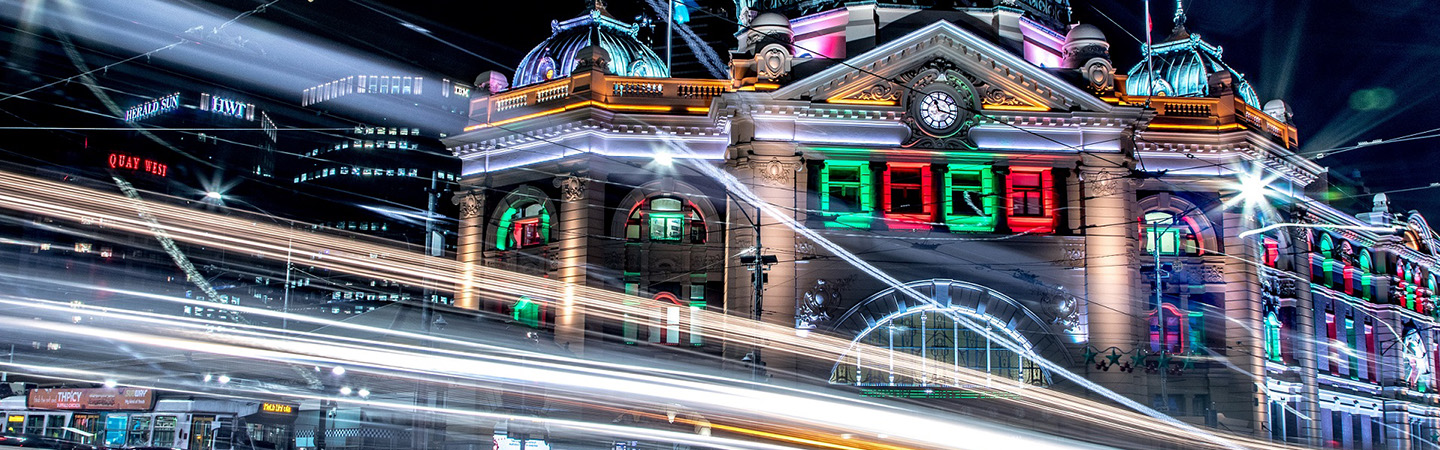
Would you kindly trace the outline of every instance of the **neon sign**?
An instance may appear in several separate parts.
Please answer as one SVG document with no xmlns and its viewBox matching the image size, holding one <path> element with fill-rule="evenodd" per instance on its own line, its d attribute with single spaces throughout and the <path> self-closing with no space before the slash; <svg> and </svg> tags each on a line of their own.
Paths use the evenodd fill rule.
<svg viewBox="0 0 1440 450">
<path fill-rule="evenodd" d="M 202 98 L 199 106 L 201 110 L 208 111 L 218 114 L 248 120 L 254 120 L 254 105 L 233 99 L 207 94 L 202 94 Z"/>
<path fill-rule="evenodd" d="M 108 160 L 109 167 L 113 169 L 120 169 L 136 171 L 142 171 L 154 175 L 163 177 L 167 176 L 168 170 L 168 165 L 155 161 L 136 156 L 132 156 L 118 153 L 110 153 Z"/>
<path fill-rule="evenodd" d="M 179 108 L 179 93 L 174 93 L 169 95 L 152 100 L 130 108 L 126 110 L 125 117 L 125 121 L 137 121 L 152 117 Z"/>
</svg>

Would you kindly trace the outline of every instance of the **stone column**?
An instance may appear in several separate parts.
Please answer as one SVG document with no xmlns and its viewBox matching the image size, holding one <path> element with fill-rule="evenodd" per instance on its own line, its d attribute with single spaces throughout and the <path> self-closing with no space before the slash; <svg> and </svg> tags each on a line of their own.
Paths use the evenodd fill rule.
<svg viewBox="0 0 1440 450">
<path fill-rule="evenodd" d="M 481 306 L 475 287 L 476 270 L 483 264 L 484 247 L 485 203 L 485 194 L 479 187 L 466 190 L 459 190 L 452 198 L 452 203 L 458 205 L 460 222 L 457 230 L 458 236 L 456 257 L 460 265 L 461 282 L 456 286 L 455 305 L 460 308 L 479 310 Z"/>
<path fill-rule="evenodd" d="M 745 217 L 760 222 L 762 253 L 779 257 L 779 263 L 770 266 L 763 294 L 762 318 L 764 322 L 791 328 L 795 327 L 795 315 L 798 290 L 794 254 L 796 235 L 792 229 L 764 213 L 757 213 L 754 205 L 739 203 L 732 198 L 728 203 L 729 219 L 731 225 L 728 250 L 734 255 L 754 246 L 754 229 Z M 773 205 L 779 211 L 801 220 L 798 210 L 804 207 L 804 192 L 797 180 L 803 166 L 791 143 L 756 142 L 733 147 L 731 164 L 736 178 L 764 201 Z M 736 319 L 750 319 L 753 315 L 753 285 L 748 268 L 734 260 L 728 264 L 726 308 Z M 775 381 L 780 381 L 796 370 L 796 358 L 777 352 L 762 352 L 762 358 Z M 736 343 L 745 347 L 726 351 L 726 356 L 740 358 L 750 351 L 750 346 Z"/>
<path fill-rule="evenodd" d="M 1290 338 L 1281 345 L 1294 345 L 1292 353 L 1301 369 L 1299 378 L 1302 385 L 1302 396 L 1297 403 L 1297 411 L 1308 417 L 1319 417 L 1318 396 L 1317 357 L 1319 350 L 1316 344 L 1316 328 L 1314 300 L 1308 281 L 1312 275 L 1304 228 L 1293 228 L 1285 232 L 1290 233 L 1288 248 L 1280 249 L 1292 266 L 1293 272 L 1299 279 L 1280 278 L 1282 296 L 1293 290 L 1295 301 L 1295 325 Z M 1317 421 L 1297 420 L 1299 443 L 1311 446 L 1320 446 L 1322 442 Z M 1376 322 L 1375 327 L 1384 326 Z"/>
<path fill-rule="evenodd" d="M 554 235 L 558 250 L 559 281 L 566 284 L 564 292 L 555 304 L 555 344 L 568 349 L 577 356 L 583 356 L 586 333 L 586 317 L 584 305 L 573 298 L 574 288 L 587 285 L 589 268 L 593 258 L 603 257 L 598 248 L 591 249 L 589 236 L 600 235 L 604 232 L 603 185 L 594 181 L 596 174 L 591 170 L 555 178 L 555 184 L 560 190 L 559 218 Z"/>
<path fill-rule="evenodd" d="M 1147 297 L 1141 291 L 1137 241 L 1137 227 L 1132 225 L 1137 217 L 1134 187 L 1128 176 L 1128 168 L 1114 164 L 1106 158 L 1083 155 L 1080 170 L 1083 181 L 1082 193 L 1086 264 L 1085 274 L 1086 282 L 1088 344 L 1099 353 L 1095 358 L 1102 361 L 1113 346 L 1120 352 L 1132 352 L 1142 344 L 1140 330 L 1145 324 Z M 1148 406 L 1149 399 L 1141 398 L 1147 383 L 1142 377 L 1143 371 L 1122 372 L 1117 366 L 1105 371 L 1095 369 L 1093 360 L 1079 370 L 1101 385 Z"/>
<path fill-rule="evenodd" d="M 1225 331 L 1227 350 L 1226 357 L 1238 370 L 1211 374 L 1216 384 L 1224 387 L 1218 389 L 1217 408 L 1225 417 L 1223 424 L 1237 433 L 1248 433 L 1263 435 L 1263 424 L 1266 416 L 1267 398 L 1261 387 L 1265 382 L 1264 346 L 1261 289 L 1255 258 L 1257 254 L 1253 238 L 1242 239 L 1237 236 L 1243 231 L 1257 227 L 1253 219 L 1234 211 L 1226 211 L 1223 215 L 1223 231 L 1220 237 L 1225 254 L 1231 255 L 1224 267 L 1225 281 L 1224 312 L 1227 318 Z"/>
</svg>

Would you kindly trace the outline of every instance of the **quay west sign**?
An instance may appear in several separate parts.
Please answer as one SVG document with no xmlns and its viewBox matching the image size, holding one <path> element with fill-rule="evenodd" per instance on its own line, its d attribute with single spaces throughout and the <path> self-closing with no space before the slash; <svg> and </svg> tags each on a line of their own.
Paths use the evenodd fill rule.
<svg viewBox="0 0 1440 450">
<path fill-rule="evenodd" d="M 180 97 L 178 92 L 151 100 L 132 107 L 126 110 L 125 115 L 125 120 L 131 122 L 145 119 L 159 115 L 179 108 L 180 104 Z"/>
<path fill-rule="evenodd" d="M 108 164 L 110 168 L 144 172 L 163 177 L 167 176 L 168 170 L 168 165 L 152 160 L 135 156 L 118 153 L 110 153 L 108 159 Z"/>
<path fill-rule="evenodd" d="M 36 389 L 28 391 L 27 404 L 29 409 L 58 410 L 112 411 L 119 410 L 149 410 L 153 407 L 155 391 L 148 389 L 126 388 L 72 388 L 70 389 Z"/>
</svg>

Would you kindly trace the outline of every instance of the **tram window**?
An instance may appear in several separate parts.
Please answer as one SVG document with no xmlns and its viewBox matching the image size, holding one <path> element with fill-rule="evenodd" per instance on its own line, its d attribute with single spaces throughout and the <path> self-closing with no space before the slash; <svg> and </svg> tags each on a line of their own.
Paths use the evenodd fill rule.
<svg viewBox="0 0 1440 450">
<path fill-rule="evenodd" d="M 152 438 L 153 445 L 168 446 L 174 442 L 177 428 L 178 418 L 175 416 L 156 416 L 154 423 L 154 430 Z"/>
<path fill-rule="evenodd" d="M 51 437 L 60 438 L 65 431 L 64 428 L 66 426 L 67 418 L 63 415 L 47 415 L 47 421 L 44 435 Z"/>
<path fill-rule="evenodd" d="M 151 417 L 147 416 L 135 416 L 131 422 L 130 433 L 127 440 L 129 444 L 139 446 L 150 445 L 150 425 Z"/>
<path fill-rule="evenodd" d="M 44 424 L 44 415 L 30 415 L 26 417 L 25 428 L 22 432 L 29 434 L 38 434 L 43 432 Z"/>
</svg>

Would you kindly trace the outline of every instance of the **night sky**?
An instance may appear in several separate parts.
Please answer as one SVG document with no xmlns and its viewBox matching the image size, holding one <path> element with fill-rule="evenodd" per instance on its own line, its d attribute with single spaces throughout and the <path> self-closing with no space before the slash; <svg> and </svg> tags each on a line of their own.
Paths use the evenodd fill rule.
<svg viewBox="0 0 1440 450">
<path fill-rule="evenodd" d="M 1263 102 L 1277 97 L 1286 100 L 1294 110 L 1304 153 L 1314 153 L 1376 139 L 1395 138 L 1440 128 L 1440 105 L 1433 84 L 1440 54 L 1440 2 L 1421 0 L 1364 1 L 1360 0 L 1187 0 L 1188 30 L 1223 48 L 1225 60 L 1251 82 Z M 244 19 L 234 30 L 264 30 L 282 36 L 302 36 L 312 45 L 399 67 L 413 66 L 466 82 L 487 69 L 510 73 L 526 52 L 550 33 L 550 21 L 572 18 L 584 11 L 584 0 L 560 0 L 443 2 L 324 0 L 283 0 L 260 13 Z M 1438 139 L 1420 139 L 1407 142 L 1371 146 L 1317 159 L 1334 174 L 1362 184 L 1370 193 L 1391 192 L 1393 210 L 1419 209 L 1434 221 L 1440 218 L 1440 189 L 1418 189 L 1440 181 L 1440 152 L 1430 150 Z M 1101 26 L 1109 38 L 1117 71 L 1124 72 L 1139 60 L 1139 42 L 1125 33 L 1142 34 L 1143 2 L 1131 0 L 1076 0 L 1072 5 L 1076 20 Z M 297 58 L 289 63 L 306 75 L 278 89 L 276 83 L 255 87 L 278 99 L 293 96 L 309 79 L 320 80 L 329 75 L 356 72 L 341 58 Z M 184 1 L 181 5 L 227 18 L 261 4 L 253 0 Z M 1151 1 L 1156 41 L 1170 34 L 1174 2 Z M 611 14 L 628 21 L 641 11 L 642 0 L 609 0 Z M 272 56 L 284 60 L 288 43 L 274 38 L 264 43 Z M 732 2 L 702 0 L 701 4 L 731 18 Z M 179 24 L 135 24 L 147 32 L 163 34 Z M 1370 195 L 1364 194 L 1341 206 L 1368 205 Z M 663 35 L 663 28 L 657 27 L 641 36 Z M 125 55 L 128 49 L 110 49 L 114 55 Z M 733 36 L 716 36 L 729 44 Z M 56 2 L 30 1 L 54 6 Z"/>
</svg>

